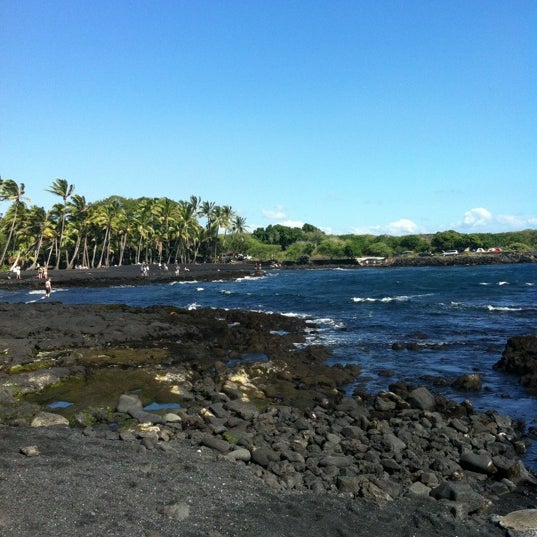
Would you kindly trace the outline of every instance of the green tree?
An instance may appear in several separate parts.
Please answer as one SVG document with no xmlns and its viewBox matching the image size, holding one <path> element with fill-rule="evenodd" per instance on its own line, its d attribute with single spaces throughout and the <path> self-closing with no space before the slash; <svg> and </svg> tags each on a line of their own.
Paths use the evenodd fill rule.
<svg viewBox="0 0 537 537">
<path fill-rule="evenodd" d="M 61 213 L 59 239 L 57 244 L 56 257 L 56 263 L 55 268 L 58 269 L 60 265 L 64 235 L 64 231 L 67 214 L 67 202 L 74 190 L 75 186 L 71 184 L 70 186 L 66 179 L 56 179 L 47 191 L 57 196 L 62 198 L 63 202 Z M 66 264 L 68 264 L 68 260 L 66 258 Z"/>
<path fill-rule="evenodd" d="M 428 251 L 430 246 L 428 241 L 425 240 L 422 236 L 418 235 L 407 235 L 399 238 L 399 246 L 398 250 L 400 254 L 403 251 L 409 251 L 407 250 L 418 252 Z"/>
<path fill-rule="evenodd" d="M 345 257 L 344 250 L 345 252 L 345 242 L 337 237 L 329 237 L 324 240 L 317 246 L 315 250 L 314 255 L 323 257 L 331 259 L 340 259 Z"/>
<path fill-rule="evenodd" d="M 461 234 L 453 230 L 449 230 L 447 231 L 439 232 L 434 235 L 431 241 L 431 244 L 436 250 L 441 251 L 451 250 L 460 248 L 465 241 L 462 240 Z"/>
<path fill-rule="evenodd" d="M 393 250 L 390 245 L 383 241 L 377 241 L 368 245 L 366 249 L 366 255 L 378 257 L 389 257 L 393 256 Z"/>
<path fill-rule="evenodd" d="M 5 180 L 0 180 L 0 201 L 12 201 L 13 203 L 11 207 L 11 222 L 0 260 L 0 267 L 4 264 L 7 252 L 13 237 L 18 216 L 21 207 L 24 203 L 23 198 L 29 201 L 28 198 L 24 198 L 25 191 L 25 187 L 24 183 L 17 184 L 16 182 L 10 179 Z"/>
</svg>

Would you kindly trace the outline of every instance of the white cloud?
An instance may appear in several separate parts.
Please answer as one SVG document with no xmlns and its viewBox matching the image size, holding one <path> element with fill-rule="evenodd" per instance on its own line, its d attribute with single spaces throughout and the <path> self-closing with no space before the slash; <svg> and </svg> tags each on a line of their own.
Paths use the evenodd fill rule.
<svg viewBox="0 0 537 537">
<path fill-rule="evenodd" d="M 520 230 L 537 227 L 537 217 L 523 217 L 512 215 L 498 215 L 497 220 L 500 224 L 504 225 L 514 230 Z"/>
<path fill-rule="evenodd" d="M 475 208 L 468 211 L 464 214 L 463 225 L 471 227 L 482 227 L 490 224 L 493 219 L 493 216 L 491 212 L 484 208 Z"/>
<path fill-rule="evenodd" d="M 485 208 L 475 208 L 465 212 L 463 221 L 455 225 L 453 229 L 461 229 L 461 231 L 466 232 L 470 230 L 474 231 L 478 230 L 487 233 L 515 231 L 519 231 L 525 229 L 537 227 L 537 217 L 533 216 L 507 215 L 509 214 L 495 215 Z"/>
<path fill-rule="evenodd" d="M 304 224 L 304 222 L 291 220 L 287 220 L 285 221 L 279 222 L 279 224 L 285 226 L 295 228 L 302 228 Z"/>
<path fill-rule="evenodd" d="M 390 223 L 387 227 L 388 233 L 394 235 L 411 234 L 417 232 L 418 226 L 412 221 L 408 219 L 403 218 L 395 222 Z"/>
<path fill-rule="evenodd" d="M 262 214 L 266 219 L 277 221 L 277 224 L 289 227 L 300 228 L 304 225 L 304 221 L 299 221 L 288 219 L 287 214 L 283 205 L 278 205 L 272 210 L 268 210 L 266 209 L 262 210 Z"/>
<path fill-rule="evenodd" d="M 421 232 L 417 224 L 409 219 L 403 218 L 385 225 L 370 226 L 364 227 L 358 227 L 352 228 L 351 232 L 355 234 L 364 234 L 381 235 L 385 234 L 390 235 L 401 235 L 417 233 Z"/>
<path fill-rule="evenodd" d="M 285 209 L 283 205 L 277 205 L 275 209 L 273 210 L 262 210 L 262 212 L 263 216 L 269 219 L 274 220 L 280 220 L 286 218 L 287 216 L 285 212 Z"/>
</svg>

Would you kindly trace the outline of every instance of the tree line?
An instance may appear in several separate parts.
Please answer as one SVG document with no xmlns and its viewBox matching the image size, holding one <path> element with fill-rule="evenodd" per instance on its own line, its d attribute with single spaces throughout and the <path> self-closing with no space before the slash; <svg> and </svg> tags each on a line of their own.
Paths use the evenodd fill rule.
<svg viewBox="0 0 537 537">
<path fill-rule="evenodd" d="M 7 210 L 0 217 L 0 267 L 7 268 L 17 264 L 30 269 L 40 266 L 70 269 L 81 266 L 91 268 L 115 265 L 149 263 L 190 263 L 196 260 L 211 261 L 216 259 L 223 248 L 239 249 L 246 222 L 228 205 L 220 205 L 192 195 L 189 200 L 175 201 L 165 197 L 133 199 L 115 196 L 89 204 L 83 195 L 75 194 L 75 186 L 64 179 L 55 179 L 47 190 L 59 199 L 48 211 L 41 207 L 29 204 L 30 200 L 25 196 L 25 185 L 10 179 L 0 179 L 0 203 L 7 203 Z"/>
<path fill-rule="evenodd" d="M 273 258 L 281 260 L 338 259 L 352 258 L 368 256 L 391 257 L 399 255 L 429 255 L 449 250 L 473 252 L 495 248 L 516 252 L 537 251 L 537 230 L 527 230 L 516 232 L 494 233 L 478 233 L 466 234 L 451 230 L 443 231 L 432 234 L 415 234 L 400 236 L 363 234 L 327 235 L 311 224 L 305 224 L 301 229 L 272 224 L 266 228 L 258 228 L 252 233 L 253 238 L 264 246 Z M 256 251 L 255 245 L 251 245 L 251 250 Z M 257 250 L 262 250 L 258 245 Z"/>
<path fill-rule="evenodd" d="M 239 254 L 261 261 L 273 260 L 277 261 L 305 262 L 315 259 L 347 259 L 366 256 L 390 257 L 403 254 L 410 255 L 437 253 L 445 250 L 472 251 L 497 247 L 516 252 L 537 251 L 537 230 L 501 233 L 461 233 L 451 230 L 430 234 L 417 234 L 400 236 L 363 234 L 328 235 L 314 225 L 305 223 L 300 229 L 277 224 L 247 232 L 245 219 L 237 214 L 230 205 L 219 205 L 192 195 L 189 200 L 175 201 L 165 197 L 155 198 L 143 197 L 135 199 L 114 196 L 89 204 L 83 195 L 75 193 L 75 186 L 64 179 L 55 179 L 47 190 L 59 199 L 49 210 L 29 204 L 24 183 L 0 179 L 0 204 L 5 204 L 6 210 L 0 217 L 0 267 L 7 269 L 17 264 L 28 269 L 44 266 L 70 269 L 79 266 L 91 268 L 115 265 L 149 263 L 187 263 L 231 260 Z"/>
</svg>

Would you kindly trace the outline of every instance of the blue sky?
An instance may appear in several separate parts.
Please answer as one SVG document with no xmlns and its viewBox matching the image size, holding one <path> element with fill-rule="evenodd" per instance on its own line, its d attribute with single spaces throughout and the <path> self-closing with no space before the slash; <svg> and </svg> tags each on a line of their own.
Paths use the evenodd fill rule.
<svg viewBox="0 0 537 537">
<path fill-rule="evenodd" d="M 306 221 L 330 233 L 432 233 L 452 228 L 464 232 L 500 232 L 537 227 L 537 3 L 533 0 L 225 0 L 90 0 L 3 0 L 0 4 L 1 35 L 0 48 L 0 176 L 24 183 L 32 203 L 48 208 L 58 200 L 46 190 L 56 178 L 66 178 L 90 203 L 116 193 L 126 197 L 165 196 L 178 200 L 194 195 L 235 209 L 252 229 L 270 224 L 301 225 Z"/>
</svg>

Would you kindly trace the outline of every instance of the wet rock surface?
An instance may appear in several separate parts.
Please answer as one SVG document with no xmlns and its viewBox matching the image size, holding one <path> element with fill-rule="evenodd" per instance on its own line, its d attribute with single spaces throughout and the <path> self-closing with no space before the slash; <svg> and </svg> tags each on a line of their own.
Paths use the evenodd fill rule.
<svg viewBox="0 0 537 537">
<path fill-rule="evenodd" d="M 529 390 L 537 394 L 537 335 L 525 335 L 521 336 L 514 336 L 509 339 L 501 358 L 494 366 L 495 369 L 515 374 L 520 377 L 520 383 Z"/>
<path fill-rule="evenodd" d="M 168 307 L 132 308 L 121 306 L 68 306 L 50 304 L 1 306 L 0 346 L 5 349 L 0 374 L 0 451 L 2 455 L 0 533 L 22 536 L 41 535 L 241 536 L 315 535 L 402 535 L 440 536 L 507 535 L 498 518 L 516 510 L 537 508 L 536 481 L 519 458 L 528 445 L 521 426 L 499 413 L 475 413 L 469 404 L 459 404 L 434 394 L 426 388 L 397 382 L 387 392 L 346 394 L 342 388 L 358 375 L 358 367 L 326 367 L 327 349 L 304 345 L 305 321 L 282 316 L 218 310 L 186 311 Z M 142 371 L 180 401 L 180 407 L 151 412 L 144 408 L 148 402 L 144 389 L 112 392 L 105 403 L 86 406 L 82 400 L 71 408 L 49 411 L 43 400 L 31 399 L 36 390 L 42 395 L 76 378 L 90 384 L 103 370 L 119 373 L 118 379 Z"/>
</svg>

